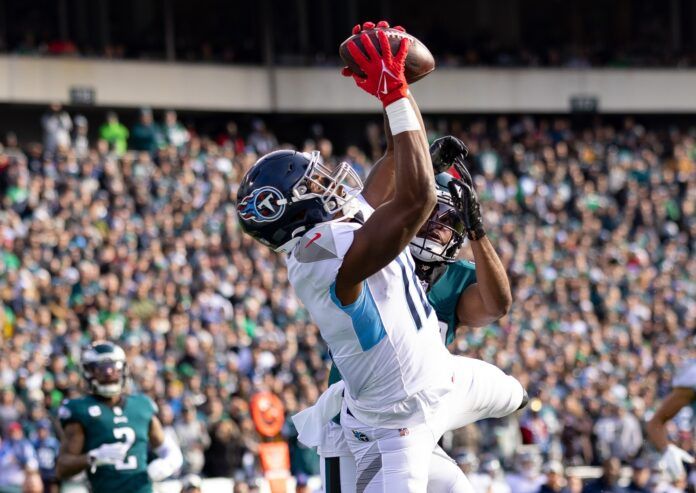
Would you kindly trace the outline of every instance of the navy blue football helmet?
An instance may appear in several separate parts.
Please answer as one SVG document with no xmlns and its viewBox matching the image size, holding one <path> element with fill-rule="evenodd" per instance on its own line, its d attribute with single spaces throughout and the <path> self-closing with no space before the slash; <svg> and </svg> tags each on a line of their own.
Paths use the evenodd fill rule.
<svg viewBox="0 0 696 493">
<path fill-rule="evenodd" d="M 363 185 L 357 173 L 349 164 L 344 162 L 332 169 L 324 166 L 318 152 L 308 153 L 287 150 L 273 151 L 259 159 L 243 178 L 237 193 L 237 213 L 243 231 L 276 251 L 289 252 L 304 234 L 316 224 L 334 219 L 341 213 L 344 217 L 354 214 L 357 209 L 353 200 L 361 192 Z"/>
</svg>

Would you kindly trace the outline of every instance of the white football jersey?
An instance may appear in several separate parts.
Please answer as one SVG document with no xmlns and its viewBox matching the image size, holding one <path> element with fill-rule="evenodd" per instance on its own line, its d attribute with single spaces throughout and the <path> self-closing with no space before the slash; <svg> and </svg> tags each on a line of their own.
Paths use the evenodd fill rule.
<svg viewBox="0 0 696 493">
<path fill-rule="evenodd" d="M 679 369 L 675 374 L 673 381 L 673 387 L 683 387 L 691 389 L 696 391 L 696 360 L 690 360 Z"/>
<path fill-rule="evenodd" d="M 342 306 L 335 294 L 335 279 L 354 237 L 354 232 L 362 226 L 359 222 L 343 219 L 320 224 L 306 233 L 287 258 L 289 280 L 317 325 L 345 382 L 345 399 L 349 410 L 360 421 L 370 426 L 389 428 L 412 426 L 427 420 L 430 410 L 452 387 L 453 370 L 449 353 L 441 341 L 437 318 L 414 272 L 414 263 L 408 248 L 384 268 L 367 279 L 357 300 L 348 306 Z M 361 211 L 366 220 L 374 210 L 359 196 Z"/>
</svg>

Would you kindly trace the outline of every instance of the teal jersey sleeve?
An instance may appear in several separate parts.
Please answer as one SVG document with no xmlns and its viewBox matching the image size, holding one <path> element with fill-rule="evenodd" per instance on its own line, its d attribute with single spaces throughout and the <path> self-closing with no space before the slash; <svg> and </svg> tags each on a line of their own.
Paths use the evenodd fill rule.
<svg viewBox="0 0 696 493">
<path fill-rule="evenodd" d="M 459 322 L 456 311 L 459 298 L 462 292 L 470 285 L 476 283 L 476 276 L 474 263 L 464 260 L 458 260 L 448 266 L 445 272 L 430 289 L 428 293 L 428 300 L 435 309 L 439 322 L 446 325 L 445 345 L 449 345 L 454 339 L 457 326 Z"/>
</svg>

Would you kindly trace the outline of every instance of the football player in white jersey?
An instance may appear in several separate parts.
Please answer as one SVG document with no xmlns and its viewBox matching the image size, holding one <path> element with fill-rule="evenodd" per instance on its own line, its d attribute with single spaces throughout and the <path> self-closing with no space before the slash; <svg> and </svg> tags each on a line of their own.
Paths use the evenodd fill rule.
<svg viewBox="0 0 696 493">
<path fill-rule="evenodd" d="M 662 452 L 662 462 L 667 472 L 673 480 L 684 478 L 686 474 L 684 463 L 694 464 L 694 457 L 686 451 L 669 441 L 666 425 L 681 409 L 687 406 L 692 406 L 696 413 L 696 360 L 690 360 L 674 375 L 672 391 L 666 398 L 647 425 L 647 431 L 649 439 L 656 448 Z"/>
<path fill-rule="evenodd" d="M 369 183 L 361 197 L 362 183 L 348 163 L 342 163 L 332 170 L 322 165 L 318 152 L 311 155 L 281 150 L 262 157 L 244 177 L 238 191 L 238 214 L 243 231 L 276 250 L 287 254 L 289 280 L 314 319 L 343 378 L 341 426 L 357 468 L 356 491 L 426 492 L 430 460 L 442 433 L 477 419 L 482 410 L 471 401 L 468 391 L 475 386 L 468 366 L 449 354 L 441 341 L 437 319 L 416 277 L 408 245 L 436 205 L 432 168 L 416 102 L 409 94 L 404 75 L 404 63 L 409 41 L 404 39 L 396 55 L 392 54 L 384 31 L 378 32 L 382 56 L 367 35 L 361 36 L 366 55 L 353 43 L 348 48 L 366 77 L 354 77 L 358 86 L 383 102 L 394 141 L 395 185 L 392 197 L 382 203 L 383 192 Z M 517 392 L 510 395 L 504 415 L 520 406 L 524 393 L 518 382 Z M 483 390 L 477 403 L 483 407 L 491 397 Z"/>
<path fill-rule="evenodd" d="M 503 266 L 495 253 L 482 247 L 479 242 L 474 243 L 475 263 L 457 259 L 465 233 L 471 229 L 471 224 L 481 224 L 480 210 L 469 173 L 464 163 L 467 152 L 466 146 L 458 139 L 449 136 L 436 140 L 430 148 L 436 179 L 438 205 L 428 221 L 419 231 L 409 246 L 416 265 L 416 273 L 426 292 L 428 300 L 436 311 L 440 324 L 443 341 L 448 344 L 454 340 L 456 328 L 463 326 L 475 327 L 491 323 L 505 314 L 511 301 L 509 283 Z M 355 493 L 355 464 L 345 441 L 342 437 L 339 421 L 335 418 L 323 424 L 323 437 L 314 436 L 320 441 L 312 442 L 312 435 L 301 434 L 300 439 L 307 446 L 316 446 L 320 455 L 323 484 L 325 493 Z M 436 459 L 430 462 L 428 492 L 450 491 L 456 476 L 450 471 L 457 466 L 452 460 L 447 461 L 445 452 L 438 448 Z M 500 389 L 502 398 L 490 401 L 492 412 L 496 412 L 497 402 L 506 400 L 503 394 L 509 387 L 510 378 L 491 365 L 479 364 L 471 370 L 477 373 L 476 378 Z M 377 169 L 380 173 L 389 165 L 391 140 L 386 124 L 387 150 Z M 336 383 L 341 378 L 336 368 L 332 366 L 328 385 Z M 461 181 L 441 170 L 449 170 L 453 166 Z M 488 303 L 475 302 L 480 297 L 486 297 Z M 467 491 L 465 482 L 460 481 L 461 491 Z M 306 413 L 318 412 L 310 408 Z M 469 204 L 469 199 L 473 199 L 475 203 Z"/>
</svg>

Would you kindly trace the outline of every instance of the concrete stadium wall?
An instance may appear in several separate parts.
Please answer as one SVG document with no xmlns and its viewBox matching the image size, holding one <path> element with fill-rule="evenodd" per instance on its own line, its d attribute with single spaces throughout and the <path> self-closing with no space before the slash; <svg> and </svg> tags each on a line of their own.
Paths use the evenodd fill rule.
<svg viewBox="0 0 696 493">
<path fill-rule="evenodd" d="M 46 103 L 56 100 L 68 103 L 71 88 L 84 87 L 95 89 L 97 105 L 111 107 L 133 107 L 146 105 L 157 108 L 246 112 L 356 113 L 373 112 L 377 109 L 375 102 L 342 77 L 336 68 L 280 68 L 269 70 L 265 68 L 200 64 L 0 56 L 0 103 Z M 528 112 L 568 112 L 572 97 L 597 97 L 600 112 L 613 113 L 696 113 L 696 70 L 630 69 L 456 69 L 442 68 L 412 87 L 424 111 L 447 113 Z"/>
</svg>

